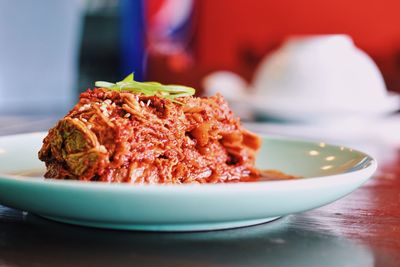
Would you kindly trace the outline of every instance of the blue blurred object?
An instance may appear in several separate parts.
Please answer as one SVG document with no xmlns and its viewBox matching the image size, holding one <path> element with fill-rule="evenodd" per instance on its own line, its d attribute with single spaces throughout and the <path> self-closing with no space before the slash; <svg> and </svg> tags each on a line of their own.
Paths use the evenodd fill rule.
<svg viewBox="0 0 400 267">
<path fill-rule="evenodd" d="M 16 0 L 14 1 L 0 1 L 0 114 L 47 114 L 64 113 L 71 105 L 74 100 L 76 81 L 77 81 L 78 47 L 80 39 L 82 16 L 82 0 L 69 0 L 55 1 L 51 0 L 31 1 Z"/>
<path fill-rule="evenodd" d="M 145 77 L 146 56 L 145 45 L 145 28 L 144 15 L 145 9 L 143 0 L 121 0 L 120 6 L 121 16 L 121 61 L 123 76 L 133 72 L 135 73 L 135 79 L 142 82 Z"/>
</svg>

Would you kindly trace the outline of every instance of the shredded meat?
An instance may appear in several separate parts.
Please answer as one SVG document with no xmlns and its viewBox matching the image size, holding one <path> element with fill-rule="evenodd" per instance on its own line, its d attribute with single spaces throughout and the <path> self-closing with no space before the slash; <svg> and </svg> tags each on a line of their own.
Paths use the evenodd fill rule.
<svg viewBox="0 0 400 267">
<path fill-rule="evenodd" d="M 126 92 L 121 92 L 98 88 L 82 93 L 79 101 L 73 109 L 49 131 L 39 152 L 39 158 L 46 163 L 47 171 L 44 177 L 60 179 L 76 179 L 88 181 L 127 182 L 142 184 L 171 183 L 209 183 L 232 182 L 256 180 L 260 177 L 260 173 L 254 166 L 256 153 L 261 144 L 260 138 L 241 127 L 239 119 L 234 117 L 226 102 L 221 95 L 206 98 L 184 97 L 177 99 L 183 104 L 171 102 L 171 100 L 154 96 L 147 96 Z"/>
</svg>

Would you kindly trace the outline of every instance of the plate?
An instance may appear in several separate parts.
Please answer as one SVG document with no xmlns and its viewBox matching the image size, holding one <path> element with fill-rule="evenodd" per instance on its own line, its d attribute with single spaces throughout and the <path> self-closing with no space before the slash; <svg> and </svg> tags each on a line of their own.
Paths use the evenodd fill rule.
<svg viewBox="0 0 400 267">
<path fill-rule="evenodd" d="M 41 176 L 29 178 L 28 173 L 44 173 L 44 164 L 37 159 L 37 153 L 40 148 L 45 132 L 0 137 L 0 204 L 27 211 L 49 219 L 67 223 L 94 227 L 131 230 L 164 231 L 191 231 L 224 229 L 264 223 L 289 214 L 301 212 L 322 206 L 345 196 L 363 184 L 375 172 L 377 165 L 376 160 L 365 154 L 348 148 L 328 145 L 324 143 L 315 143 L 284 139 L 277 137 L 263 137 L 263 145 L 258 156 L 257 164 L 259 168 L 280 170 L 290 174 L 304 176 L 300 179 L 227 184 L 185 185 L 139 185 L 45 179 Z"/>
</svg>

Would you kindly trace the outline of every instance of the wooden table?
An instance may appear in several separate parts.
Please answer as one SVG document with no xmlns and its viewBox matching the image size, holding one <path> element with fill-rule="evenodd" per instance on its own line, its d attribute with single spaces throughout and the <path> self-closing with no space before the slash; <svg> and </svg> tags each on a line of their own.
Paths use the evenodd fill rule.
<svg viewBox="0 0 400 267">
<path fill-rule="evenodd" d="M 380 165 L 378 173 L 362 187 L 346 197 L 329 205 L 310 211 L 285 217 L 267 224 L 230 230 L 192 233 L 156 233 L 102 230 L 75 226 L 49 221 L 28 213 L 5 207 L 0 205 L 0 266 L 229 266 L 400 266 L 400 158 L 394 146 L 379 150 L 386 151 L 385 159 Z M 56 120 L 42 118 L 18 119 L 16 125 L 4 125 L 0 117 L 0 134 L 8 134 L 48 128 Z M 368 146 L 381 145 L 370 140 Z"/>
</svg>

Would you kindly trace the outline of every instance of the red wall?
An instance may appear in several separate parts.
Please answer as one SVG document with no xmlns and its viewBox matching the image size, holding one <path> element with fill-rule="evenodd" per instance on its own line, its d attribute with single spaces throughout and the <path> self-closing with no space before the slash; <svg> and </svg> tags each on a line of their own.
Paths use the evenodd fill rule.
<svg viewBox="0 0 400 267">
<path fill-rule="evenodd" d="M 343 33 L 351 35 L 354 39 L 356 44 L 372 56 L 384 74 L 385 79 L 390 89 L 400 91 L 400 0 L 390 0 L 373 1 L 363 0 L 281 0 L 197 0 L 196 5 L 196 29 L 192 47 L 194 64 L 188 67 L 186 71 L 179 69 L 175 74 L 178 80 L 184 80 L 188 83 L 194 83 L 206 73 L 213 70 L 222 69 L 234 70 L 250 80 L 255 68 L 262 57 L 280 44 L 287 35 L 300 34 Z M 162 0 L 150 0 L 153 10 Z M 170 73 L 174 75 L 173 67 Z M 152 63 L 157 65 L 157 60 Z M 182 72 L 187 72 L 184 76 Z"/>
</svg>

